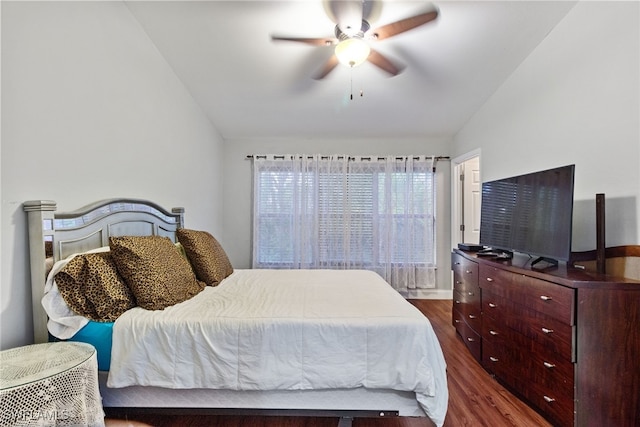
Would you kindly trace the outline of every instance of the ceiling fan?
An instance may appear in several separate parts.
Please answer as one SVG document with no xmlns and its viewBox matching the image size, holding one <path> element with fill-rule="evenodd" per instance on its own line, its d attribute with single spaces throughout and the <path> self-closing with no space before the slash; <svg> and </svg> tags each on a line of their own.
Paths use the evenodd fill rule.
<svg viewBox="0 0 640 427">
<path fill-rule="evenodd" d="M 416 15 L 372 29 L 364 14 L 371 14 L 373 4 L 379 4 L 377 0 L 325 0 L 325 8 L 329 16 L 336 24 L 334 30 L 335 37 L 327 37 L 323 38 L 272 36 L 272 41 L 287 41 L 298 42 L 316 46 L 335 46 L 334 54 L 328 59 L 324 65 L 312 78 L 320 80 L 325 77 L 340 63 L 353 67 L 367 61 L 378 67 L 394 77 L 401 72 L 401 68 L 380 53 L 370 47 L 369 42 L 384 40 L 435 20 L 439 16 L 436 9 Z"/>
</svg>

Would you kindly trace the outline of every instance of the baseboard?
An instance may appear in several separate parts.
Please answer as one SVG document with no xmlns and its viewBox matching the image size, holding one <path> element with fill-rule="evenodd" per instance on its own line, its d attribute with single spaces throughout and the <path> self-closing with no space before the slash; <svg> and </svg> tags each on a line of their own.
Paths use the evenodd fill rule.
<svg viewBox="0 0 640 427">
<path fill-rule="evenodd" d="M 451 300 L 453 295 L 453 290 L 431 289 L 411 289 L 401 293 L 405 298 L 410 299 L 422 299 L 445 300 Z"/>
</svg>

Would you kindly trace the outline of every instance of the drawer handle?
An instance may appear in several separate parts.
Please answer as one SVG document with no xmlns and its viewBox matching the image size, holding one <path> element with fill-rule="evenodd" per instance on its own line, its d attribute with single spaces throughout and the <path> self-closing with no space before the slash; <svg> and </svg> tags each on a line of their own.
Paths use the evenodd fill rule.
<svg viewBox="0 0 640 427">
<path fill-rule="evenodd" d="M 493 278 L 489 277 L 488 278 L 487 276 L 486 281 L 491 282 L 495 281 L 494 280 Z"/>
<path fill-rule="evenodd" d="M 544 295 L 540 296 L 540 299 L 544 301 L 551 301 L 552 299 L 552 297 Z"/>
<path fill-rule="evenodd" d="M 462 282 L 457 280 L 456 281 L 455 283 L 458 285 L 462 284 Z"/>
<path fill-rule="evenodd" d="M 545 395 L 543 397 L 546 402 L 549 403 L 555 402 L 555 399 L 552 398 Z"/>
<path fill-rule="evenodd" d="M 457 304 L 460 304 L 461 302 L 459 300 L 455 300 L 456 305 Z"/>
<path fill-rule="evenodd" d="M 497 336 L 498 334 L 499 333 L 493 330 L 491 330 L 490 329 L 489 334 L 493 336 Z"/>
<path fill-rule="evenodd" d="M 474 338 L 468 337 L 467 336 L 467 341 L 472 342 L 476 341 L 475 340 Z"/>
<path fill-rule="evenodd" d="M 456 324 L 461 322 L 460 321 L 459 319 L 455 319 L 454 321 Z"/>
<path fill-rule="evenodd" d="M 543 333 L 546 334 L 550 334 L 554 332 L 553 329 L 550 329 L 542 327 L 542 329 L 541 327 Z"/>
<path fill-rule="evenodd" d="M 488 303 L 488 306 L 491 308 L 496 308 L 497 306 L 496 304 L 492 303 Z"/>
<path fill-rule="evenodd" d="M 467 275 L 468 274 L 472 274 L 474 272 L 470 270 L 466 270 Z"/>
<path fill-rule="evenodd" d="M 499 361 L 499 359 L 491 356 L 490 355 L 489 359 L 491 362 L 495 362 L 494 363 Z"/>
<path fill-rule="evenodd" d="M 477 317 L 478 316 L 474 315 L 471 314 L 467 316 L 471 319 L 476 319 Z"/>
<path fill-rule="evenodd" d="M 459 265 L 462 263 L 458 262 L 455 262 L 454 265 Z"/>
<path fill-rule="evenodd" d="M 543 364 L 545 367 L 550 369 L 555 368 L 556 365 L 545 361 L 544 363 L 543 361 Z"/>
<path fill-rule="evenodd" d="M 469 297 L 470 296 L 473 296 L 474 294 L 474 292 L 468 292 Z"/>
</svg>

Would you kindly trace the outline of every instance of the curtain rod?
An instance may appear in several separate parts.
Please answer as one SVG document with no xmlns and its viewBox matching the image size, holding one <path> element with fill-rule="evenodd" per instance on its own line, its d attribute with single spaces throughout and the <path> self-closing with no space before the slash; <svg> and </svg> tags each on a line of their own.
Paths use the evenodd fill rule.
<svg viewBox="0 0 640 427">
<path fill-rule="evenodd" d="M 428 157 L 433 157 L 435 161 L 446 160 L 450 160 L 450 156 L 425 156 Z M 256 158 L 266 158 L 268 155 L 247 155 L 245 159 L 250 160 Z M 279 159 L 284 159 L 286 155 L 274 155 L 274 158 Z M 365 156 L 361 159 L 370 160 L 374 157 L 369 156 Z M 331 156 L 320 156 L 321 159 L 327 159 Z M 377 160 L 382 160 L 386 159 L 386 157 L 377 157 Z M 396 160 L 400 160 L 404 159 L 404 157 L 396 157 Z M 338 159 L 343 159 L 345 156 L 338 156 Z M 347 160 L 356 159 L 350 156 Z M 418 160 L 420 157 L 414 157 L 413 160 Z M 313 156 L 307 156 L 308 159 L 313 158 Z"/>
</svg>

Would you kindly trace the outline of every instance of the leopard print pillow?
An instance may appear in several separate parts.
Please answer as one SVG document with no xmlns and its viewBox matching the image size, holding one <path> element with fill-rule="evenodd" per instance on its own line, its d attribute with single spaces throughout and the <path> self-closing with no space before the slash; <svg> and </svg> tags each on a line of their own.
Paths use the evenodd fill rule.
<svg viewBox="0 0 640 427">
<path fill-rule="evenodd" d="M 198 281 L 189 263 L 179 252 L 175 245 L 168 237 L 154 236 L 125 236 L 110 238 L 110 246 L 117 269 L 135 296 L 138 306 L 150 310 L 161 310 L 167 307 L 189 299 L 203 290 L 205 286 L 204 282 Z"/>
<path fill-rule="evenodd" d="M 233 273 L 233 267 L 227 255 L 222 247 L 216 239 L 209 233 L 205 231 L 199 231 L 181 228 L 177 230 L 176 235 L 183 247 L 193 268 L 198 279 L 210 286 L 216 286 L 225 278 Z"/>
<path fill-rule="evenodd" d="M 134 297 L 132 293 L 118 273 L 114 262 L 109 252 L 102 252 L 77 255 L 69 261 L 61 271 L 56 274 L 55 281 L 61 295 L 69 307 L 76 313 L 95 321 L 104 322 L 113 322 L 123 313 L 136 305 Z"/>
</svg>

